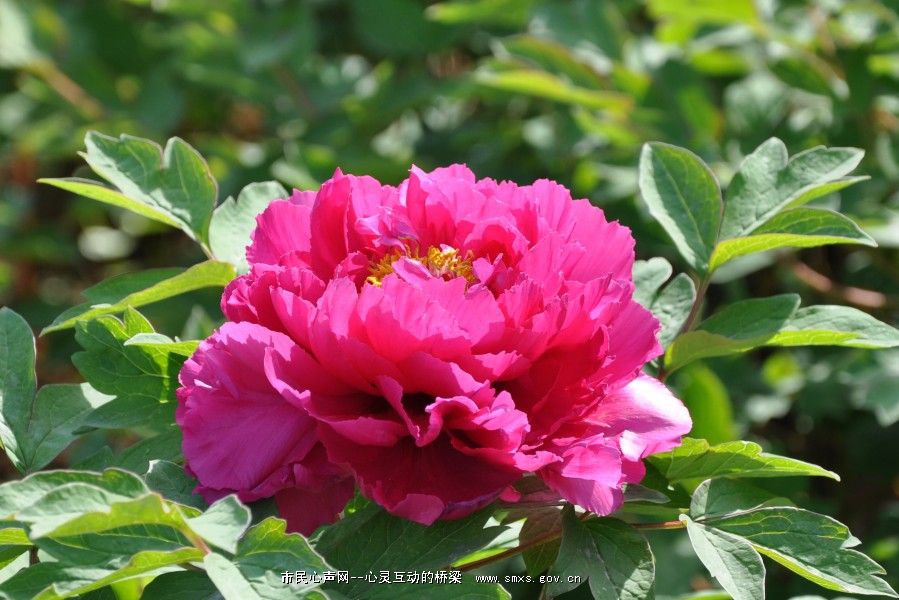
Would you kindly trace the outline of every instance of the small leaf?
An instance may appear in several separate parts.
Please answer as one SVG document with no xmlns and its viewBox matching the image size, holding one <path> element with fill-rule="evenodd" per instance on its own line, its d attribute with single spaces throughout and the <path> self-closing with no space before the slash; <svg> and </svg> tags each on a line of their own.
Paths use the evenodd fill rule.
<svg viewBox="0 0 899 600">
<path fill-rule="evenodd" d="M 705 440 L 685 438 L 681 446 L 672 451 L 656 454 L 646 459 L 653 465 L 671 482 L 696 479 L 705 479 L 725 476 L 746 478 L 751 477 L 820 476 L 839 480 L 839 475 L 810 463 L 786 457 L 764 453 L 760 445 L 746 441 L 735 441 L 712 446 Z"/>
<path fill-rule="evenodd" d="M 581 87 L 568 82 L 564 79 L 538 69 L 517 68 L 512 70 L 482 71 L 475 76 L 475 82 L 486 88 L 508 92 L 518 95 L 531 96 L 590 109 L 614 111 L 622 113 L 630 108 L 633 100 L 620 92 Z"/>
<path fill-rule="evenodd" d="M 42 331 L 41 335 L 75 326 L 79 322 L 94 319 L 100 316 L 120 313 L 129 307 L 134 308 L 150 304 L 193 291 L 210 287 L 223 288 L 236 276 L 233 266 L 227 263 L 214 261 L 206 261 L 184 270 L 178 269 L 158 269 L 120 275 L 105 281 L 83 292 L 88 302 L 74 307 L 64 312 Z"/>
<path fill-rule="evenodd" d="M 205 161 L 199 153 L 180 138 L 171 138 L 163 149 L 152 141 L 127 135 L 116 138 L 90 131 L 85 138 L 86 152 L 82 155 L 95 172 L 114 185 L 126 196 L 173 219 L 185 233 L 202 244 L 208 244 L 208 228 L 217 195 L 217 185 Z"/>
<path fill-rule="evenodd" d="M 213 214 L 209 232 L 210 246 L 213 253 L 219 260 L 227 261 L 242 273 L 247 271 L 246 248 L 250 243 L 251 234 L 256 225 L 256 216 L 264 210 L 273 200 L 289 198 L 289 194 L 278 182 L 268 182 L 252 183 L 243 188 L 236 199 L 229 197 L 216 208 Z"/>
<path fill-rule="evenodd" d="M 250 510 L 237 499 L 233 494 L 213 503 L 202 515 L 187 520 L 189 527 L 204 539 L 211 544 L 232 553 L 237 552 L 237 541 L 249 525 L 251 518 Z"/>
<path fill-rule="evenodd" d="M 714 270 L 732 259 L 748 254 L 782 248 L 806 248 L 832 244 L 857 244 L 876 246 L 875 242 L 848 218 L 838 213 L 824 209 L 802 207 L 783 211 L 746 236 L 725 240 L 717 245 L 711 257 L 710 270 Z"/>
<path fill-rule="evenodd" d="M 771 558 L 791 570 L 825 588 L 847 593 L 899 596 L 880 576 L 886 573 L 878 564 L 852 547 L 859 543 L 844 525 L 829 517 L 794 507 L 762 507 L 755 510 L 703 520 L 706 525 L 745 539 L 759 552 Z"/>
<path fill-rule="evenodd" d="M 721 194 L 717 183 L 711 172 L 699 157 L 684 149 L 661 143 L 645 144 L 641 153 L 639 169 L 639 188 L 652 216 L 659 222 L 668 234 L 681 254 L 693 268 L 702 273 L 707 272 L 709 260 L 717 239 L 722 210 Z"/>
<path fill-rule="evenodd" d="M 650 310 L 660 322 L 661 328 L 658 335 L 659 343 L 666 348 L 676 338 L 689 315 L 696 296 L 696 288 L 691 278 L 684 273 L 680 273 L 663 288 L 659 292 L 650 305 Z"/>
<path fill-rule="evenodd" d="M 155 459 L 150 461 L 148 470 L 144 477 L 148 487 L 154 491 L 162 495 L 165 499 L 196 508 L 204 509 L 206 504 L 202 497 L 193 492 L 198 482 L 186 473 L 184 467 L 168 461 Z"/>
<path fill-rule="evenodd" d="M 764 590 L 765 568 L 760 555 L 750 543 L 741 538 L 694 521 L 685 515 L 680 518 L 685 522 L 691 543 L 696 554 L 710 573 L 734 600 L 763 600 L 765 596 Z"/>
<path fill-rule="evenodd" d="M 612 518 L 592 518 L 582 522 L 569 505 L 563 512 L 563 534 L 559 556 L 549 575 L 558 575 L 560 580 L 547 583 L 547 591 L 550 596 L 555 596 L 574 589 L 581 583 L 569 581 L 575 576 L 579 576 L 582 583 L 587 578 L 594 599 L 642 600 L 653 596 L 655 570 L 653 557 L 649 545 L 640 533 L 625 523 Z"/>
<path fill-rule="evenodd" d="M 655 257 L 646 260 L 636 260 L 633 267 L 634 294 L 633 299 L 648 309 L 661 286 L 669 279 L 673 272 L 671 264 L 663 258 Z"/>
<path fill-rule="evenodd" d="M 176 377 L 186 357 L 181 346 L 176 346 L 174 351 L 166 344 L 126 344 L 137 335 L 153 333 L 152 326 L 136 311 L 129 308 L 125 310 L 123 322 L 112 316 L 104 316 L 92 321 L 78 323 L 76 330 L 76 340 L 85 350 L 75 354 L 71 359 L 82 375 L 96 390 L 116 397 L 86 416 L 84 420 L 85 425 L 101 428 L 116 428 L 142 426 L 161 432 L 166 431 L 173 422 L 176 402 L 175 391 L 179 385 Z"/>
<path fill-rule="evenodd" d="M 864 154 L 861 150 L 853 148 L 828 148 L 818 147 L 800 153 L 788 160 L 787 148 L 778 138 L 771 138 L 744 159 L 727 190 L 724 217 L 721 229 L 721 239 L 744 237 L 785 208 L 798 206 L 820 196 L 837 191 L 864 178 L 842 178 L 858 166 Z"/>
</svg>

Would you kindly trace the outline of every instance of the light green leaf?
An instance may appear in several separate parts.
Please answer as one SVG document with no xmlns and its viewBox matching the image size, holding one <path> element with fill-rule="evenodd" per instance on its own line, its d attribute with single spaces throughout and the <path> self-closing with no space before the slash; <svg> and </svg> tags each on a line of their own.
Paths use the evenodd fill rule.
<svg viewBox="0 0 899 600">
<path fill-rule="evenodd" d="M 763 345 L 771 340 L 786 324 L 799 305 L 800 297 L 792 293 L 764 298 L 758 298 L 732 303 L 700 324 L 697 329 L 679 336 L 668 349 L 665 356 L 665 364 L 668 370 L 672 371 L 690 362 L 703 358 L 739 353 Z"/>
<path fill-rule="evenodd" d="M 77 437 L 76 431 L 82 426 L 87 415 L 110 401 L 113 397 L 102 394 L 86 384 L 53 384 L 44 386 L 38 390 L 24 430 L 18 437 L 21 462 L 26 472 L 33 472 L 47 465 Z"/>
<path fill-rule="evenodd" d="M 862 150 L 851 148 L 828 148 L 818 147 L 800 153 L 789 159 L 785 145 L 778 138 L 771 138 L 744 159 L 727 190 L 724 217 L 721 229 L 721 239 L 744 237 L 785 208 L 798 206 L 820 196 L 837 191 L 863 178 L 843 178 L 858 166 L 864 154 Z"/>
<path fill-rule="evenodd" d="M 647 260 L 639 260 L 635 261 L 633 269 L 634 290 L 633 299 L 649 310 L 653 300 L 656 296 L 659 289 L 669 278 L 674 271 L 671 265 L 665 258 L 654 257 Z"/>
<path fill-rule="evenodd" d="M 27 17 L 15 0 L 0 0 L 0 68 L 21 68 L 41 60 L 43 56 L 35 46 L 32 37 L 32 29 Z"/>
<path fill-rule="evenodd" d="M 189 527 L 204 539 L 211 544 L 232 553 L 237 552 L 237 541 L 249 525 L 251 518 L 250 510 L 237 499 L 233 494 L 214 503 L 201 515 L 187 520 Z"/>
<path fill-rule="evenodd" d="M 758 12 L 752 0 L 731 0 L 725 4 L 715 0 L 692 0 L 688 1 L 672 0 L 649 0 L 648 5 L 650 14 L 655 18 L 661 20 L 671 20 L 699 24 L 705 23 L 718 24 L 742 23 L 751 24 L 758 22 Z"/>
<path fill-rule="evenodd" d="M 217 185 L 205 161 L 199 153 L 180 138 L 171 138 L 163 149 L 152 141 L 127 135 L 116 138 L 90 131 L 85 138 L 86 151 L 82 156 L 95 172 L 114 185 L 126 196 L 170 217 L 192 238 L 203 244 L 208 244 L 208 229 L 217 195 Z"/>
<path fill-rule="evenodd" d="M 712 446 L 705 440 L 685 438 L 681 446 L 671 451 L 654 455 L 646 459 L 653 465 L 671 482 L 698 479 L 704 479 L 728 476 L 745 478 L 760 477 L 810 476 L 820 476 L 839 480 L 839 475 L 810 463 L 786 457 L 764 453 L 760 445 L 746 441 L 735 441 Z"/>
<path fill-rule="evenodd" d="M 9 308 L 4 307 L 0 309 L 0 441 L 13 464 L 20 472 L 24 472 L 27 467 L 19 441 L 27 426 L 36 391 L 35 358 L 35 341 L 31 329 L 25 320 Z"/>
<path fill-rule="evenodd" d="M 41 335 L 75 326 L 78 322 L 89 320 L 105 315 L 121 313 L 128 307 L 134 308 L 150 304 L 189 292 L 210 287 L 223 288 L 237 275 L 232 264 L 216 261 L 206 261 L 184 270 L 180 269 L 159 269 L 118 275 L 82 292 L 89 302 L 74 307 L 64 312 L 42 331 Z"/>
<path fill-rule="evenodd" d="M 150 219 L 170 226 L 179 228 L 183 225 L 168 213 L 130 197 L 117 190 L 92 180 L 79 178 L 40 178 L 37 182 L 50 185 L 63 190 L 68 191 L 83 197 L 125 209 Z"/>
<path fill-rule="evenodd" d="M 721 194 L 717 183 L 711 172 L 701 159 L 687 150 L 666 144 L 654 142 L 644 145 L 640 158 L 639 173 L 639 189 L 650 213 L 664 228 L 681 254 L 693 268 L 702 273 L 707 272 L 709 260 L 717 238 L 722 209 Z"/>
<path fill-rule="evenodd" d="M 851 307 L 836 305 L 821 305 L 801 308 L 795 312 L 768 345 L 787 346 L 826 345 L 862 348 L 886 348 L 899 346 L 899 331 L 862 311 Z"/>
<path fill-rule="evenodd" d="M 701 523 L 695 522 L 683 514 L 680 519 L 685 522 L 691 543 L 696 554 L 710 573 L 734 600 L 763 600 L 765 596 L 764 590 L 765 568 L 760 555 L 750 543 L 739 537 L 707 526 Z"/>
<path fill-rule="evenodd" d="M 210 246 L 214 256 L 233 265 L 239 273 L 247 272 L 246 249 L 250 242 L 250 236 L 256 225 L 256 216 L 260 213 L 275 199 L 284 199 L 289 197 L 288 192 L 278 182 L 268 182 L 252 183 L 243 188 L 236 199 L 229 197 L 216 208 L 212 216 L 209 233 Z"/>
<path fill-rule="evenodd" d="M 40 499 L 54 489 L 70 484 L 78 483 L 100 488 L 118 496 L 129 498 L 135 498 L 145 495 L 149 490 L 142 480 L 135 475 L 118 469 L 110 469 L 101 473 L 67 470 L 44 471 L 35 473 L 20 480 L 11 481 L 0 485 L 0 517 L 11 518 L 22 510 L 33 505 Z"/>
<path fill-rule="evenodd" d="M 665 286 L 656 296 L 649 308 L 662 325 L 658 335 L 659 343 L 666 348 L 676 338 L 689 315 L 696 296 L 696 289 L 691 277 L 681 272 Z"/>
<path fill-rule="evenodd" d="M 428 6 L 425 15 L 431 20 L 450 25 L 472 23 L 494 24 L 519 27 L 525 24 L 535 0 L 449 0 Z"/>
<path fill-rule="evenodd" d="M 746 236 L 725 240 L 717 245 L 711 257 L 710 270 L 714 270 L 732 259 L 748 254 L 782 248 L 805 248 L 833 244 L 857 244 L 875 246 L 875 242 L 848 218 L 838 213 L 824 209 L 802 207 L 783 211 Z"/>
<path fill-rule="evenodd" d="M 563 512 L 563 535 L 558 558 L 550 573 L 561 578 L 547 584 L 547 593 L 552 596 L 564 593 L 577 587 L 581 583 L 569 582 L 570 576 L 579 576 L 581 581 L 588 580 L 593 597 L 598 600 L 642 600 L 653 596 L 655 570 L 654 561 L 649 545 L 640 533 L 628 525 L 615 519 L 605 518 L 594 518 L 584 521 L 580 520 L 569 505 Z"/>
<path fill-rule="evenodd" d="M 849 593 L 897 596 L 896 592 L 879 577 L 886 573 L 878 564 L 852 547 L 859 543 L 844 525 L 829 517 L 794 507 L 764 507 L 753 510 L 704 520 L 705 525 L 748 540 L 756 550 L 802 576 L 828 589 Z"/>
</svg>

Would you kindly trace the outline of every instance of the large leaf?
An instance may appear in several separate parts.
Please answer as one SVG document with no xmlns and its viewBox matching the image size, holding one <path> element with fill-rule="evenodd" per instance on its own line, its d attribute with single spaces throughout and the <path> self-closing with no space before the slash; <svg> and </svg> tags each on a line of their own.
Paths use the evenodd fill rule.
<svg viewBox="0 0 899 600">
<path fill-rule="evenodd" d="M 149 490 L 142 480 L 134 474 L 111 468 L 101 473 L 67 470 L 43 471 L 28 476 L 20 480 L 11 481 L 0 485 L 0 516 L 7 519 L 11 518 L 22 510 L 33 505 L 41 498 L 53 490 L 69 484 L 83 484 L 102 489 L 123 498 L 135 498 L 145 495 Z"/>
<path fill-rule="evenodd" d="M 180 228 L 182 224 L 168 213 L 130 197 L 117 190 L 92 180 L 72 177 L 74 178 L 41 178 L 38 182 L 50 185 L 90 199 L 126 209 L 148 218 L 167 225 Z"/>
<path fill-rule="evenodd" d="M 756 550 L 780 563 L 793 571 L 825 588 L 847 593 L 899 596 L 880 576 L 886 573 L 877 563 L 853 548 L 860 542 L 851 535 L 846 526 L 829 517 L 795 507 L 763 507 L 754 510 L 705 519 L 704 523 L 708 526 L 748 540 Z"/>
<path fill-rule="evenodd" d="M 307 573 L 310 581 L 313 575 L 332 570 L 301 535 L 285 533 L 285 522 L 279 519 L 268 518 L 249 530 L 240 543 L 232 561 L 219 554 L 210 554 L 206 556 L 204 563 L 208 573 L 225 600 L 245 600 L 262 599 L 271 600 L 303 597 L 316 589 L 321 583 L 298 583 L 286 584 L 282 579 L 282 573 L 287 572 L 294 574 L 301 571 Z M 346 593 L 348 585 L 342 584 L 337 590 Z"/>
<path fill-rule="evenodd" d="M 243 188 L 236 199 L 229 197 L 216 208 L 212 217 L 209 233 L 210 246 L 214 256 L 233 265 L 240 272 L 246 272 L 248 268 L 246 257 L 246 248 L 250 242 L 250 236 L 256 225 L 256 217 L 273 200 L 286 198 L 290 195 L 278 182 L 266 182 L 252 183 Z"/>
<path fill-rule="evenodd" d="M 27 424 L 36 389 L 35 360 L 35 343 L 32 331 L 25 320 L 11 309 L 4 307 L 0 309 L 0 439 L 8 456 L 18 470 L 24 471 L 26 467 L 19 444 L 21 433 Z"/>
<path fill-rule="evenodd" d="M 249 509 L 237 500 L 236 496 L 230 495 L 214 503 L 201 515 L 188 519 L 187 523 L 190 528 L 211 544 L 232 553 L 237 552 L 237 542 L 250 523 L 251 515 Z"/>
<path fill-rule="evenodd" d="M 174 222 L 191 237 L 204 245 L 208 244 L 208 229 L 217 195 L 217 185 L 205 161 L 199 153 L 180 138 L 170 138 L 164 149 L 152 141 L 127 135 L 116 138 L 90 131 L 85 138 L 86 152 L 82 155 L 93 170 L 120 190 L 124 196 L 147 207 L 151 211 L 138 211 L 148 217 L 159 212 L 167 218 L 162 221 Z M 122 206 L 120 202 L 111 201 L 111 197 L 99 192 L 87 197 Z"/>
<path fill-rule="evenodd" d="M 81 321 L 90 320 L 103 315 L 120 313 L 129 307 L 134 308 L 163 300 L 189 292 L 210 287 L 223 288 L 237 275 L 232 264 L 215 261 L 207 261 L 186 269 L 158 269 L 121 275 L 114 277 L 82 292 L 89 302 L 74 307 L 64 312 L 42 331 L 43 334 L 72 327 Z"/>
<path fill-rule="evenodd" d="M 810 463 L 786 457 L 765 453 L 759 445 L 752 442 L 742 441 L 729 442 L 712 446 L 705 440 L 685 438 L 681 446 L 671 451 L 653 455 L 647 460 L 653 465 L 670 481 L 704 479 L 727 476 L 749 478 L 756 477 L 821 476 L 839 480 L 839 475 Z"/>
<path fill-rule="evenodd" d="M 593 598 L 599 600 L 641 600 L 653 596 L 655 568 L 654 561 L 649 545 L 640 533 L 628 525 L 615 519 L 604 518 L 581 521 L 570 506 L 565 509 L 563 519 L 563 536 L 558 558 L 549 575 L 559 576 L 547 584 L 548 594 L 553 596 L 569 591 L 588 579 Z"/>
<path fill-rule="evenodd" d="M 800 205 L 820 196 L 837 191 L 864 178 L 843 178 L 857 167 L 863 156 L 863 151 L 852 148 L 828 148 L 818 147 L 800 153 L 789 159 L 785 145 L 778 138 L 771 138 L 745 158 L 727 190 L 724 216 L 721 229 L 721 239 L 740 238 L 751 232 L 786 208 Z"/>
<path fill-rule="evenodd" d="M 666 368 L 671 371 L 700 358 L 729 355 L 762 346 L 809 346 L 824 345 L 863 348 L 885 348 L 899 346 L 899 331 L 858 309 L 836 305 L 812 306 L 798 309 L 799 296 L 789 294 L 766 298 L 745 300 L 728 306 L 705 321 L 695 330 L 680 336 L 668 350 L 665 357 Z"/>
<path fill-rule="evenodd" d="M 783 211 L 747 235 L 722 241 L 714 249 L 710 263 L 710 271 L 733 259 L 747 254 L 788 247 L 795 248 L 805 248 L 833 244 L 859 244 L 873 246 L 877 245 L 873 239 L 862 231 L 852 220 L 838 213 L 829 210 L 803 207 Z"/>
<path fill-rule="evenodd" d="M 680 518 L 685 522 L 688 534 L 695 553 L 712 575 L 734 600 L 764 600 L 764 590 L 765 568 L 760 555 L 749 542 L 741 538 L 694 521 L 685 515 Z"/>
<path fill-rule="evenodd" d="M 369 505 L 325 530 L 315 547 L 334 568 L 362 574 L 370 572 L 422 570 L 446 567 L 461 558 L 483 547 L 503 531 L 504 527 L 484 527 L 490 515 L 490 510 L 483 510 L 462 519 L 437 522 L 427 527 L 388 514 L 377 506 Z M 390 586 L 376 586 L 361 580 L 350 580 L 348 584 L 334 585 L 335 590 L 350 597 L 363 597 L 371 600 L 392 598 Z"/>
<path fill-rule="evenodd" d="M 186 357 L 187 348 L 176 342 L 173 348 L 167 344 L 142 343 L 128 344 L 129 340 L 140 334 L 154 333 L 152 327 L 138 312 L 127 308 L 122 321 L 112 316 L 104 316 L 92 321 L 79 323 L 76 332 L 76 339 L 85 350 L 72 356 L 73 362 L 83 376 L 96 390 L 116 397 L 85 417 L 85 425 L 103 428 L 129 427 L 138 425 L 161 431 L 165 430 L 174 421 L 175 391 L 178 386 L 177 375 Z"/>
<path fill-rule="evenodd" d="M 693 268 L 702 273 L 707 271 L 711 254 L 717 239 L 722 210 L 721 194 L 714 176 L 700 158 L 687 150 L 663 143 L 651 143 L 644 146 L 640 157 L 639 174 L 639 185 L 641 194 L 649 209 L 650 213 L 664 228 L 681 254 Z"/>
<path fill-rule="evenodd" d="M 100 393 L 86 384 L 52 384 L 41 387 L 36 395 L 24 429 L 18 437 L 18 448 L 21 464 L 26 472 L 33 472 L 47 465 L 78 436 L 77 432 L 84 423 L 88 415 L 111 400 L 111 396 Z"/>
</svg>

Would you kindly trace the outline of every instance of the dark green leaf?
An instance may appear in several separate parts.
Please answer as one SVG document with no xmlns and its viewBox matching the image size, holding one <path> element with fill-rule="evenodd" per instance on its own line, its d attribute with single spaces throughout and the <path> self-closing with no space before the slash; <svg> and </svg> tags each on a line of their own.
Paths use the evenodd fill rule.
<svg viewBox="0 0 899 600">
<path fill-rule="evenodd" d="M 35 358 L 35 343 L 32 331 L 25 320 L 9 308 L 3 307 L 0 310 L 0 418 L 0 441 L 13 464 L 20 471 L 25 471 L 27 466 L 20 443 L 28 422 L 36 391 Z"/>
<path fill-rule="evenodd" d="M 717 239 L 722 210 L 721 194 L 717 183 L 711 172 L 699 157 L 684 149 L 661 143 L 651 143 L 644 146 L 640 157 L 639 184 L 641 195 L 649 208 L 650 213 L 664 228 L 681 254 L 693 268 L 702 273 L 707 271 L 710 257 Z"/>
<path fill-rule="evenodd" d="M 196 508 L 202 509 L 206 507 L 205 501 L 193 491 L 197 485 L 197 481 L 186 473 L 185 468 L 169 461 L 154 459 L 149 462 L 149 469 L 144 477 L 148 487 L 168 500 Z"/>
<path fill-rule="evenodd" d="M 560 576 L 560 581 L 553 581 L 547 584 L 547 592 L 554 596 L 576 588 L 581 583 L 569 582 L 570 577 L 579 576 L 581 582 L 588 580 L 593 597 L 598 600 L 641 600 L 653 596 L 655 567 L 650 547 L 641 534 L 628 525 L 615 519 L 605 518 L 593 518 L 582 522 L 569 506 L 563 513 L 563 536 L 558 558 L 549 575 Z"/>
</svg>

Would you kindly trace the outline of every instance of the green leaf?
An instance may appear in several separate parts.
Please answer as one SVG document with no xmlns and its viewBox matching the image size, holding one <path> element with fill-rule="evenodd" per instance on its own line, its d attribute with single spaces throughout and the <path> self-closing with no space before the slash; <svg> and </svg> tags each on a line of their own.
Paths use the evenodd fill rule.
<svg viewBox="0 0 899 600">
<path fill-rule="evenodd" d="M 169 217 L 188 235 L 202 244 L 208 244 L 208 229 L 217 195 L 217 185 L 205 161 L 199 153 L 180 138 L 171 138 L 163 149 L 152 141 L 127 135 L 116 138 L 90 131 L 85 138 L 86 152 L 82 156 L 95 172 L 114 185 L 127 197 Z"/>
<path fill-rule="evenodd" d="M 654 257 L 647 260 L 639 260 L 635 261 L 633 269 L 634 290 L 633 299 L 649 310 L 653 300 L 656 296 L 659 289 L 669 278 L 673 272 L 671 264 L 663 258 Z"/>
<path fill-rule="evenodd" d="M 429 6 L 426 11 L 426 16 L 431 20 L 450 25 L 470 23 L 476 23 L 505 25 L 518 28 L 526 23 L 535 0 L 449 0 Z"/>
<path fill-rule="evenodd" d="M 231 495 L 219 500 L 211 505 L 202 515 L 186 520 L 191 529 L 211 544 L 232 553 L 237 552 L 237 541 L 249 525 L 251 518 L 250 510 L 238 500 L 236 496 Z"/>
<path fill-rule="evenodd" d="M 35 343 L 33 333 L 25 320 L 11 309 L 4 307 L 0 309 L 0 441 L 13 464 L 20 472 L 24 472 L 27 467 L 20 444 L 20 440 L 27 426 L 36 391 L 35 358 Z"/>
<path fill-rule="evenodd" d="M 703 274 L 707 271 L 710 257 L 717 239 L 722 210 L 722 202 L 719 187 L 712 173 L 700 158 L 687 150 L 666 144 L 655 142 L 644 145 L 640 158 L 639 173 L 639 186 L 642 198 L 647 205 L 650 213 L 664 228 L 681 254 L 693 268 Z"/>
<path fill-rule="evenodd" d="M 530 96 L 591 109 L 624 112 L 630 108 L 632 101 L 628 96 L 615 91 L 600 90 L 578 86 L 552 74 L 536 69 L 517 68 L 512 70 L 480 71 L 475 78 L 476 83 L 486 88 L 522 95 Z"/>
<path fill-rule="evenodd" d="M 752 442 L 744 441 L 736 441 L 711 446 L 706 440 L 685 438 L 681 446 L 672 451 L 656 454 L 646 459 L 653 465 L 671 482 L 729 476 L 746 478 L 759 477 L 820 476 L 840 480 L 838 475 L 816 465 L 795 459 L 762 452 L 761 446 Z"/>
<path fill-rule="evenodd" d="M 866 234 L 850 219 L 838 213 L 824 209 L 802 207 L 783 211 L 748 235 L 722 241 L 716 247 L 710 260 L 710 271 L 737 257 L 752 253 L 782 248 L 805 248 L 833 244 L 856 244 L 876 246 L 875 241 Z"/>
<path fill-rule="evenodd" d="M 443 568 L 486 545 L 503 531 L 504 527 L 485 527 L 491 511 L 486 509 L 464 518 L 450 521 L 438 521 L 428 527 L 390 515 L 375 505 L 369 505 L 325 529 L 316 545 L 316 550 L 335 568 L 363 574 L 368 572 L 420 570 Z M 350 597 L 362 597 L 373 600 L 392 597 L 390 587 L 374 587 L 365 580 L 350 580 L 349 584 L 334 585 L 335 590 Z"/>
<path fill-rule="evenodd" d="M 206 504 L 202 497 L 193 492 L 198 482 L 186 473 L 184 467 L 168 461 L 155 459 L 149 462 L 149 469 L 144 477 L 148 487 L 168 500 L 196 508 L 205 509 Z"/>
<path fill-rule="evenodd" d="M 765 596 L 764 590 L 765 568 L 760 555 L 749 542 L 739 537 L 707 526 L 701 523 L 695 522 L 685 515 L 681 515 L 681 520 L 686 523 L 687 532 L 695 553 L 710 573 L 734 600 L 763 600 Z"/>
<path fill-rule="evenodd" d="M 233 265 L 240 273 L 247 272 L 246 249 L 250 242 L 250 236 L 256 225 L 256 216 L 260 213 L 275 199 L 284 199 L 289 197 L 288 192 L 278 182 L 268 182 L 252 183 L 243 188 L 236 199 L 229 197 L 216 208 L 212 216 L 209 233 L 210 246 L 214 256 Z"/>
<path fill-rule="evenodd" d="M 0 68 L 21 68 L 35 63 L 44 57 L 34 44 L 31 25 L 27 17 L 15 1 L 11 0 L 0 0 Z"/>
<path fill-rule="evenodd" d="M 553 532 L 561 531 L 562 525 L 562 511 L 555 508 L 546 508 L 537 510 L 529 511 L 528 516 L 523 525 L 519 534 L 519 544 L 526 544 Z M 536 576 L 550 569 L 557 559 L 561 543 L 558 538 L 530 548 L 522 554 L 528 574 L 532 576 Z"/>
<path fill-rule="evenodd" d="M 662 325 L 658 335 L 659 343 L 666 348 L 676 338 L 689 315 L 696 296 L 696 289 L 692 279 L 682 272 L 669 282 L 657 295 L 650 305 L 650 309 Z"/>
<path fill-rule="evenodd" d="M 0 517 L 11 518 L 22 510 L 33 505 L 50 491 L 69 484 L 83 484 L 102 489 L 121 497 L 136 498 L 146 494 L 149 490 L 142 480 L 135 475 L 118 469 L 110 469 L 101 473 L 67 470 L 44 471 L 32 474 L 20 480 L 11 481 L 0 485 Z"/>
<path fill-rule="evenodd" d="M 713 444 L 731 441 L 737 438 L 737 429 L 734 422 L 730 396 L 726 387 L 714 371 L 703 363 L 694 363 L 677 372 L 673 378 L 672 385 L 678 392 L 678 396 L 689 410 L 693 423 L 690 433 L 692 437 L 705 439 Z"/>
<path fill-rule="evenodd" d="M 582 583 L 587 578 L 594 599 L 642 600 L 653 596 L 655 570 L 654 561 L 649 545 L 641 534 L 630 526 L 618 520 L 609 518 L 594 518 L 584 521 L 580 520 L 569 505 L 563 512 L 563 535 L 558 558 L 549 575 L 558 575 L 560 580 L 547 583 L 547 591 L 552 597 L 576 588 L 581 583 L 569 582 L 569 577 L 579 576 Z"/>
<path fill-rule="evenodd" d="M 851 148 L 829 148 L 817 147 L 800 153 L 789 159 L 785 145 L 778 138 L 771 138 L 744 159 L 727 190 L 724 217 L 721 229 L 721 239 L 739 238 L 747 235 L 785 208 L 798 206 L 820 196 L 837 191 L 864 179 L 843 177 L 858 166 L 864 154 L 862 150 Z"/>
<path fill-rule="evenodd" d="M 33 472 L 47 465 L 77 437 L 76 431 L 82 426 L 87 416 L 113 398 L 100 393 L 86 384 L 53 384 L 44 386 L 38 390 L 24 429 L 18 437 L 19 443 L 20 460 L 25 472 Z"/>
<path fill-rule="evenodd" d="M 72 356 L 72 361 L 86 380 L 102 393 L 113 395 L 115 399 L 105 404 L 85 417 L 85 425 L 102 428 L 116 428 L 136 426 L 147 427 L 156 431 L 166 431 L 173 422 L 176 403 L 177 375 L 186 357 L 178 345 L 178 353 L 172 351 L 164 344 L 126 344 L 138 334 L 154 333 L 152 327 L 137 311 L 127 307 L 122 322 L 111 316 L 104 316 L 92 321 L 78 323 L 76 330 L 76 339 L 85 350 Z"/>
<path fill-rule="evenodd" d="M 703 520 L 706 525 L 745 539 L 759 552 L 771 558 L 791 570 L 825 588 L 847 593 L 899 596 L 880 576 L 886 573 L 878 564 L 852 547 L 860 543 L 850 533 L 846 526 L 829 517 L 794 507 L 763 507 L 754 510 Z"/>
<path fill-rule="evenodd" d="M 315 590 L 320 584 L 284 584 L 281 573 L 304 571 L 310 575 L 330 570 L 329 566 L 301 535 L 285 533 L 285 522 L 279 519 L 268 518 L 249 530 L 240 542 L 233 562 L 218 554 L 208 554 L 204 562 L 209 576 L 226 600 L 250 600 L 258 598 L 269 600 L 302 597 Z M 342 583 L 337 591 L 344 592 L 348 585 Z"/>
<path fill-rule="evenodd" d="M 92 180 L 79 178 L 40 178 L 38 182 L 50 185 L 76 194 L 83 197 L 125 209 L 155 221 L 174 227 L 181 228 L 182 224 L 168 213 L 146 204 L 139 200 L 134 199 L 114 189 Z"/>
<path fill-rule="evenodd" d="M 726 478 L 717 478 L 704 481 L 693 491 L 690 507 L 690 516 L 695 519 L 743 511 L 752 509 L 767 505 L 792 506 L 792 502 L 784 498 L 777 497 L 765 490 L 742 480 Z"/>
<path fill-rule="evenodd" d="M 186 269 L 158 269 L 121 275 L 114 277 L 82 292 L 89 302 L 74 307 L 64 312 L 42 331 L 41 335 L 75 326 L 79 322 L 94 319 L 100 316 L 121 313 L 127 308 L 134 308 L 150 304 L 193 291 L 211 287 L 222 288 L 235 278 L 236 273 L 232 264 L 216 261 L 207 261 Z"/>
<path fill-rule="evenodd" d="M 141 600 L 221 600 L 222 597 L 208 577 L 204 573 L 192 571 L 183 571 L 160 575 L 155 578 L 145 587 L 141 596 Z"/>
<path fill-rule="evenodd" d="M 725 5 L 715 0 L 692 0 L 688 1 L 674 0 L 650 0 L 648 4 L 650 14 L 655 18 L 661 20 L 671 20 L 694 24 L 708 23 L 713 24 L 724 24 L 739 23 L 752 24 L 758 22 L 758 12 L 752 0 L 731 0 Z"/>
<path fill-rule="evenodd" d="M 826 345 L 875 349 L 899 346 L 899 331 L 862 311 L 851 307 L 836 305 L 820 305 L 801 308 L 796 311 L 768 345 L 787 346 Z"/>
<path fill-rule="evenodd" d="M 701 323 L 697 329 L 679 336 L 668 349 L 665 356 L 665 366 L 671 371 L 698 359 L 742 352 L 763 345 L 774 337 L 786 324 L 799 305 L 800 297 L 792 293 L 764 298 L 754 298 L 730 304 Z"/>
<path fill-rule="evenodd" d="M 92 465 L 96 469 L 111 467 L 119 468 L 136 473 L 143 473 L 147 471 L 150 461 L 156 459 L 174 461 L 183 459 L 181 450 L 182 446 L 182 434 L 180 428 L 173 426 L 158 434 L 141 440 L 133 444 L 118 454 L 112 454 L 104 458 L 104 463 Z"/>
</svg>

